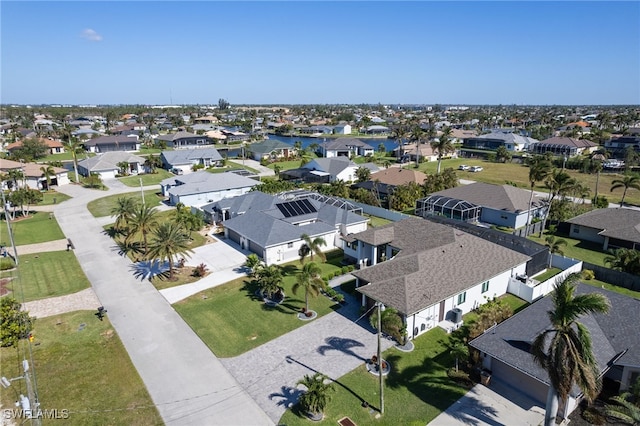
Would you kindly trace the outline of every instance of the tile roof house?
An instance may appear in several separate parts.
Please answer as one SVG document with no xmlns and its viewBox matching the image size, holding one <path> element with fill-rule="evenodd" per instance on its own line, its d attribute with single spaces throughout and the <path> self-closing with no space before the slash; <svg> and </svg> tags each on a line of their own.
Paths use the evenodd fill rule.
<svg viewBox="0 0 640 426">
<path fill-rule="evenodd" d="M 42 138 L 38 138 L 41 142 L 47 146 L 49 154 L 55 154 L 64 153 L 64 146 L 62 142 L 55 140 L 48 139 Z M 16 141 L 6 146 L 6 150 L 12 153 L 22 148 L 23 141 Z"/>
<path fill-rule="evenodd" d="M 220 202 L 215 206 L 205 206 L 203 209 L 221 214 L 225 219 L 222 223 L 225 229 L 225 237 L 256 254 L 263 259 L 266 264 L 280 263 L 298 259 L 298 251 L 304 242 L 301 238 L 301 234 L 308 234 L 312 239 L 321 238 L 327 243 L 321 249 L 327 251 L 342 247 L 344 243 L 342 235 L 361 232 L 367 228 L 368 219 L 353 212 L 310 198 L 286 200 L 274 196 L 253 192 L 243 196 Z"/>
<path fill-rule="evenodd" d="M 82 143 L 87 151 L 97 153 L 102 153 L 119 151 L 130 152 L 139 151 L 141 145 L 137 137 L 133 136 L 123 136 L 118 135 L 114 136 L 103 136 L 86 140 Z"/>
<path fill-rule="evenodd" d="M 184 131 L 179 131 L 179 132 L 172 134 L 161 135 L 156 138 L 156 141 L 165 141 L 168 148 L 180 149 L 204 147 L 212 145 L 213 143 L 206 135 L 198 135 Z"/>
<path fill-rule="evenodd" d="M 138 174 L 144 172 L 143 166 L 145 159 L 139 156 L 126 152 L 119 152 L 108 152 L 84 159 L 78 162 L 78 173 L 85 177 L 93 173 L 97 173 L 103 179 L 111 179 L 116 177 L 120 172 L 119 164 L 124 162 L 128 163 L 128 168 L 127 172 L 133 174 Z"/>
<path fill-rule="evenodd" d="M 568 137 L 553 137 L 541 141 L 530 144 L 528 148 L 529 152 L 536 154 L 544 154 L 549 152 L 555 155 L 565 155 L 571 157 L 578 155 L 593 153 L 600 146 L 586 139 L 576 139 Z"/>
<path fill-rule="evenodd" d="M 259 161 L 263 159 L 270 159 L 274 160 L 278 158 L 287 158 L 296 152 L 295 148 L 291 145 L 274 139 L 268 139 L 261 142 L 251 144 L 247 148 L 254 160 Z"/>
<path fill-rule="evenodd" d="M 397 310 L 402 316 L 411 339 L 438 325 L 449 331 L 458 327 L 461 322 L 461 315 L 476 308 L 490 298 L 506 294 L 510 277 L 525 273 L 528 256 L 450 226 L 419 218 L 411 218 L 348 236 L 349 248 L 344 252 L 355 256 L 362 268 L 352 273 L 358 280 L 357 290 L 370 300 L 364 302 L 378 301 Z"/>
<path fill-rule="evenodd" d="M 551 296 L 546 296 L 505 321 L 490 329 L 469 343 L 470 346 L 480 351 L 484 369 L 491 371 L 492 380 L 499 380 L 527 394 L 544 405 L 547 395 L 549 380 L 547 372 L 534 362 L 530 351 L 531 345 L 538 334 L 551 326 L 547 313 L 553 306 Z M 581 283 L 577 285 L 576 294 L 600 293 L 606 296 L 612 304 L 608 314 L 592 314 L 583 316 L 578 320 L 590 331 L 595 358 L 602 374 L 620 383 L 620 390 L 626 390 L 640 376 L 640 324 L 637 320 L 637 314 L 640 310 L 640 300 Z M 578 404 L 580 399 L 579 389 L 575 387 L 566 406 L 560 408 L 560 415 L 566 418 Z"/>
<path fill-rule="evenodd" d="M 625 248 L 640 249 L 640 211 L 634 209 L 618 208 L 605 208 L 591 211 L 567 220 L 570 225 L 569 237 L 573 238 L 602 244 L 603 250 L 607 250 L 613 248 Z"/>
<path fill-rule="evenodd" d="M 191 172 L 194 165 L 201 165 L 206 168 L 214 166 L 220 165 L 223 160 L 223 158 L 215 148 L 202 148 L 200 149 L 188 149 L 169 151 L 163 151 L 160 156 L 164 169 L 178 169 L 185 173 Z"/>
<path fill-rule="evenodd" d="M 47 184 L 47 180 L 41 168 L 48 166 L 43 164 L 33 163 L 23 163 L 4 159 L 0 159 L 0 172 L 5 173 L 11 170 L 21 170 L 24 175 L 24 184 L 31 189 L 41 190 L 46 189 Z M 53 167 L 54 175 L 50 177 L 51 186 L 57 186 L 64 185 L 69 183 L 68 170 L 58 167 Z M 1 184 L 1 189 L 10 189 L 13 184 L 10 180 L 3 180 Z M 21 187 L 23 182 L 16 182 L 18 187 Z"/>
<path fill-rule="evenodd" d="M 516 229 L 526 225 L 531 194 L 529 190 L 518 188 L 511 185 L 496 185 L 480 182 L 468 184 L 433 193 L 417 202 L 416 215 L 422 217 L 430 215 L 442 215 L 446 217 L 473 222 L 482 222 Z M 534 196 L 529 217 L 530 222 L 535 218 L 542 218 L 547 210 L 546 201 L 542 198 Z"/>
<path fill-rule="evenodd" d="M 331 158 L 332 157 L 344 156 L 348 157 L 373 155 L 374 151 L 374 148 L 361 140 L 353 138 L 340 137 L 336 139 L 326 141 L 320 144 L 320 148 L 319 149 L 323 157 Z"/>
<path fill-rule="evenodd" d="M 253 187 L 259 184 L 257 180 L 231 173 L 211 173 L 207 171 L 198 171 L 185 175 L 175 176 L 162 180 L 160 183 L 162 195 L 169 198 L 169 204 L 174 205 L 181 203 L 187 206 L 199 207 L 226 198 L 234 197 L 245 194 L 250 191 Z"/>
</svg>

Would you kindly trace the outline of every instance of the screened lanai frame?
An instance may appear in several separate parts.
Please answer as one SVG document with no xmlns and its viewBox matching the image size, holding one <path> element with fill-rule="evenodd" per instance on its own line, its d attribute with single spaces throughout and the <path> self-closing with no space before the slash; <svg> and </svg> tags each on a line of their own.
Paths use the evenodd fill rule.
<svg viewBox="0 0 640 426">
<path fill-rule="evenodd" d="M 538 154 L 543 154 L 547 152 L 550 152 L 555 155 L 564 155 L 573 156 L 577 155 L 577 147 L 564 144 L 552 143 L 547 143 L 539 142 L 532 145 L 531 153 Z"/>
<path fill-rule="evenodd" d="M 431 195 L 417 201 L 416 206 L 416 215 L 421 217 L 432 216 L 442 216 L 453 219 L 468 222 L 478 222 L 480 217 L 481 207 L 463 200 L 453 198 L 440 195 Z"/>
</svg>

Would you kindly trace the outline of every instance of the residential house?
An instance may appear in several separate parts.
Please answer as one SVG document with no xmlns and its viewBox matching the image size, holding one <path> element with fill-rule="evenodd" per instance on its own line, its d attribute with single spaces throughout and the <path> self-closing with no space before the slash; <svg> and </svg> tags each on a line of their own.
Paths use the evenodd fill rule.
<svg viewBox="0 0 640 426">
<path fill-rule="evenodd" d="M 279 158 L 287 158 L 295 154 L 296 151 L 293 146 L 275 139 L 268 139 L 261 142 L 251 144 L 247 148 L 252 158 L 257 161 L 260 161 L 264 159 L 271 160 L 275 160 Z"/>
<path fill-rule="evenodd" d="M 18 187 L 26 186 L 32 189 L 42 190 L 47 189 L 47 180 L 42 169 L 49 166 L 45 164 L 31 163 L 26 163 L 3 159 L 0 159 L 0 173 L 7 173 L 11 170 L 19 170 L 23 173 L 24 179 L 20 182 L 16 182 Z M 54 174 L 49 177 L 51 186 L 61 186 L 69 183 L 68 170 L 58 167 L 52 167 Z M 1 184 L 1 189 L 12 189 L 13 183 L 8 180 L 3 180 Z"/>
<path fill-rule="evenodd" d="M 48 152 L 50 154 L 55 154 L 64 153 L 64 147 L 63 143 L 58 140 L 54 140 L 42 138 L 37 138 L 40 142 L 47 146 Z M 7 145 L 6 150 L 11 153 L 17 151 L 23 147 L 23 141 L 17 141 Z"/>
<path fill-rule="evenodd" d="M 531 196 L 531 191 L 508 185 L 497 185 L 479 182 L 463 185 L 441 191 L 435 192 L 417 202 L 416 215 L 422 217 L 439 215 L 454 219 L 470 222 L 479 222 L 517 229 L 525 225 L 529 217 L 529 223 L 535 219 L 543 217 L 547 209 L 547 204 L 543 198 L 534 195 L 530 211 L 529 204 Z"/>
<path fill-rule="evenodd" d="M 503 146 L 509 151 L 514 152 L 519 152 L 526 151 L 530 145 L 539 141 L 535 139 L 507 131 L 508 132 L 495 130 L 490 133 L 463 139 L 463 149 L 496 150 L 498 147 Z"/>
<path fill-rule="evenodd" d="M 208 115 L 209 116 L 198 117 L 193 120 L 194 124 L 217 124 L 218 122 L 218 118 L 214 116 Z"/>
<path fill-rule="evenodd" d="M 167 178 L 160 182 L 161 190 L 163 196 L 168 197 L 169 204 L 174 205 L 181 203 L 186 206 L 199 207 L 226 198 L 242 195 L 248 192 L 255 186 L 259 184 L 257 180 L 231 173 L 212 173 L 205 171 L 198 171 L 193 173 Z"/>
<path fill-rule="evenodd" d="M 462 315 L 485 303 L 491 298 L 505 294 L 511 277 L 524 274 L 529 256 L 450 226 L 419 218 L 411 218 L 370 229 L 355 235 L 348 235 L 346 239 L 349 245 L 344 254 L 356 257 L 360 269 L 352 273 L 357 279 L 357 289 L 363 296 L 363 305 L 370 306 L 376 301 L 399 312 L 407 329 L 409 339 L 413 338 L 438 325 L 450 332 L 462 324 Z"/>
<path fill-rule="evenodd" d="M 349 138 L 343 138 L 341 137 L 336 139 L 326 141 L 320 144 L 320 151 L 323 157 L 331 158 L 332 157 L 344 156 L 348 157 L 373 155 L 375 149 L 359 139 Z"/>
<path fill-rule="evenodd" d="M 314 125 L 316 126 L 312 126 L 299 129 L 299 133 L 303 134 L 312 135 L 329 135 L 333 133 L 333 127 L 329 126 L 319 125 Z"/>
<path fill-rule="evenodd" d="M 567 220 L 570 225 L 569 236 L 572 238 L 601 244 L 604 251 L 615 248 L 623 248 L 640 249 L 640 211 L 634 209 L 618 208 L 607 208 L 603 209 L 596 209 Z"/>
<path fill-rule="evenodd" d="M 605 142 L 604 146 L 606 150 L 612 153 L 615 158 L 623 158 L 626 151 L 628 147 L 632 147 L 637 153 L 640 152 L 640 136 L 623 136 L 615 138 Z"/>
<path fill-rule="evenodd" d="M 304 242 L 300 236 L 305 233 L 312 239 L 321 238 L 327 243 L 320 248 L 324 252 L 343 247 L 344 242 L 340 236 L 362 231 L 367 228 L 368 219 L 345 208 L 340 208 L 311 197 L 307 197 L 285 200 L 272 195 L 271 201 L 264 195 L 250 193 L 243 196 L 221 202 L 215 207 L 208 207 L 222 213 L 226 219 L 222 223 L 225 229 L 225 237 L 256 254 L 267 264 L 274 264 L 286 262 L 299 258 L 299 251 Z"/>
<path fill-rule="evenodd" d="M 408 160 L 413 161 L 418 161 L 418 158 L 421 162 L 424 161 L 438 161 L 438 155 L 437 151 L 433 149 L 429 143 L 420 144 L 418 149 L 418 145 L 414 143 L 409 144 L 404 144 L 402 148 L 404 156 L 408 156 Z M 457 158 L 458 156 L 456 151 L 452 152 L 446 154 L 447 158 Z M 397 147 L 394 150 L 394 155 L 398 157 L 397 151 L 401 148 Z"/>
<path fill-rule="evenodd" d="M 484 369 L 491 373 L 492 380 L 499 380 L 538 401 L 544 408 L 550 381 L 547 372 L 534 362 L 531 352 L 531 346 L 537 336 L 551 326 L 547 312 L 553 308 L 552 296 L 548 296 L 535 303 L 471 341 L 469 345 L 479 351 Z M 637 314 L 640 310 L 640 300 L 592 286 L 580 283 L 576 290 L 576 294 L 589 294 L 598 293 L 607 297 L 612 305 L 608 313 L 583 315 L 578 319 L 590 332 L 593 350 L 600 374 L 620 384 L 620 390 L 627 390 L 640 375 L 640 324 L 637 320 Z M 577 406 L 582 397 L 578 388 L 574 387 L 565 406 L 561 406 L 558 413 L 562 418 L 566 418 Z"/>
<path fill-rule="evenodd" d="M 397 186 L 403 185 L 413 182 L 422 186 L 427 175 L 422 172 L 409 169 L 404 169 L 396 167 L 390 167 L 370 174 L 369 180 L 364 182 L 359 182 L 351 186 L 355 189 L 361 188 L 372 192 L 380 202 L 382 206 L 388 205 L 389 198 Z"/>
<path fill-rule="evenodd" d="M 336 134 L 346 135 L 350 135 L 352 132 L 352 126 L 349 124 L 339 124 L 335 126 L 334 125 L 333 132 Z"/>
<path fill-rule="evenodd" d="M 528 151 L 534 154 L 544 154 L 548 152 L 552 153 L 554 155 L 560 155 L 570 157 L 586 154 L 590 154 L 598 149 L 598 145 L 586 139 L 576 139 L 568 137 L 553 137 L 529 145 Z"/>
<path fill-rule="evenodd" d="M 122 152 L 132 152 L 139 151 L 141 145 L 137 137 L 138 136 L 121 136 L 118 135 L 114 136 L 104 136 L 98 137 L 84 141 L 83 144 L 87 151 L 95 153 L 104 153 L 121 151 Z"/>
<path fill-rule="evenodd" d="M 349 183 L 355 181 L 356 177 L 356 171 L 359 166 L 346 157 L 333 157 L 331 158 L 316 158 L 303 165 L 301 168 L 284 171 L 279 174 L 284 179 L 301 179 L 306 182 L 321 183 L 328 183 L 337 181 L 341 181 Z"/>
<path fill-rule="evenodd" d="M 391 131 L 388 127 L 380 125 L 370 125 L 364 129 L 364 133 L 372 135 L 387 135 L 391 133 Z M 381 121 L 384 122 L 384 120 Z M 372 122 L 374 121 L 373 119 Z"/>
<path fill-rule="evenodd" d="M 214 166 L 218 166 L 222 163 L 223 158 L 215 148 L 202 148 L 200 149 L 187 149 L 171 151 L 163 151 L 160 156 L 164 168 L 168 170 L 180 170 L 180 173 L 187 173 L 191 172 L 194 166 L 202 166 L 206 168 Z"/>
<path fill-rule="evenodd" d="M 145 159 L 139 156 L 126 152 L 113 151 L 115 152 L 107 152 L 91 157 L 85 159 L 78 162 L 78 173 L 83 176 L 88 176 L 93 173 L 97 174 L 103 179 L 112 179 L 121 173 L 121 169 L 120 165 L 127 162 L 126 172 L 130 174 L 139 174 L 144 172 L 144 165 Z"/>
<path fill-rule="evenodd" d="M 198 135 L 184 131 L 180 131 L 172 134 L 161 135 L 156 138 L 156 141 L 164 141 L 168 148 L 181 149 L 204 147 L 214 144 L 206 135 Z"/>
</svg>

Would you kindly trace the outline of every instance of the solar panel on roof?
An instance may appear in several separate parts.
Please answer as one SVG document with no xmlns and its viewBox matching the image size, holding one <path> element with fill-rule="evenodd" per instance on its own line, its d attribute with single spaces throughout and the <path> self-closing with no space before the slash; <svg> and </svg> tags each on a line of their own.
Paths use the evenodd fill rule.
<svg viewBox="0 0 640 426">
<path fill-rule="evenodd" d="M 277 209 L 278 208 L 285 218 L 293 217 L 317 212 L 316 208 L 306 198 L 301 200 L 297 200 L 280 203 L 276 204 Z"/>
</svg>

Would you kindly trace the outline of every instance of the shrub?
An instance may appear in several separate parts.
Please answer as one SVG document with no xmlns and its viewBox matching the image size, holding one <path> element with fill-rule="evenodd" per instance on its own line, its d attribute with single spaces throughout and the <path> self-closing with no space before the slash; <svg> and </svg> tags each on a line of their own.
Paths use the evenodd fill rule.
<svg viewBox="0 0 640 426">
<path fill-rule="evenodd" d="M 0 260 L 0 270 L 4 271 L 7 270 L 11 269 L 15 267 L 15 264 L 11 258 L 3 258 L 1 259 Z"/>
<path fill-rule="evenodd" d="M 208 269 L 206 265 L 203 263 L 201 263 L 201 264 L 195 267 L 192 273 L 192 276 L 197 277 L 204 277 L 206 274 Z"/>
<path fill-rule="evenodd" d="M 348 267 L 347 266 L 343 266 L 341 269 L 341 274 L 343 275 L 348 273 L 349 271 Z"/>
<path fill-rule="evenodd" d="M 582 413 L 583 419 L 593 425 L 604 425 L 606 422 L 606 420 L 602 413 L 599 412 L 597 408 L 593 407 L 586 407 Z"/>
<path fill-rule="evenodd" d="M 344 295 L 340 293 L 336 293 L 333 297 L 334 298 L 336 302 L 341 303 L 344 301 Z"/>
<path fill-rule="evenodd" d="M 337 292 L 332 288 L 331 287 L 327 287 L 325 290 L 325 292 L 327 295 L 327 296 L 332 298 L 336 296 Z"/>
<path fill-rule="evenodd" d="M 593 270 L 583 270 L 581 274 L 583 280 L 591 280 L 595 278 L 595 274 Z"/>
<path fill-rule="evenodd" d="M 355 270 L 355 266 L 353 265 L 348 265 L 347 268 L 348 268 L 348 272 L 351 272 Z"/>
<path fill-rule="evenodd" d="M 592 199 L 592 205 L 596 208 L 607 208 L 609 205 L 608 199 L 604 196 L 598 196 L 597 199 L 594 196 Z"/>
</svg>

